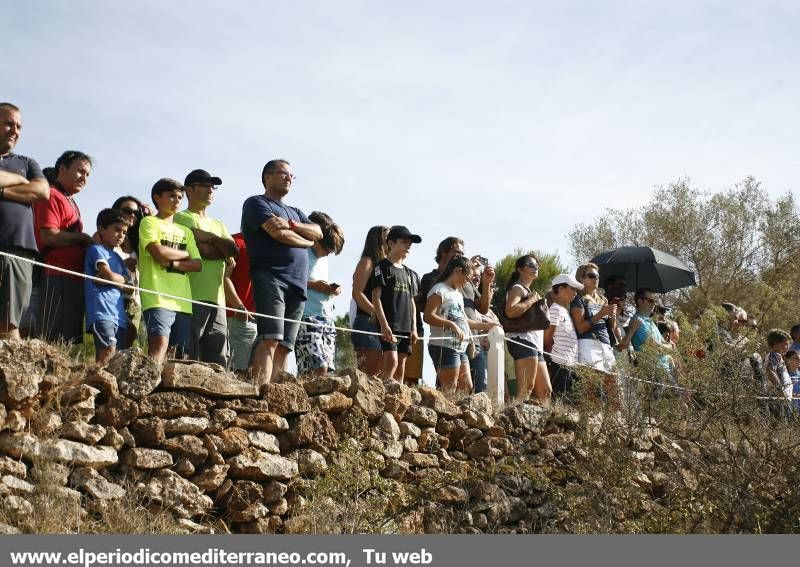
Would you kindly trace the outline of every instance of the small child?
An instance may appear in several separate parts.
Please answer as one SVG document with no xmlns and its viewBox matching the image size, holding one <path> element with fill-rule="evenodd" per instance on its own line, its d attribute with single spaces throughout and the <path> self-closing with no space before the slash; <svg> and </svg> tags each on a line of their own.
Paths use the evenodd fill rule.
<svg viewBox="0 0 800 567">
<path fill-rule="evenodd" d="M 766 356 L 766 388 L 768 393 L 782 392 L 787 401 L 791 401 L 793 385 L 784 360 L 784 356 L 787 352 L 791 341 L 790 335 L 781 329 L 773 329 L 768 332 L 766 337 L 769 350 Z M 787 411 L 786 403 L 771 404 L 779 415 L 785 415 Z"/>
<path fill-rule="evenodd" d="M 127 272 L 123 260 L 114 249 L 122 244 L 127 234 L 128 224 L 119 211 L 112 209 L 102 209 L 97 218 L 97 233 L 100 243 L 91 245 L 86 251 L 84 263 L 84 272 L 88 275 L 107 280 L 107 284 L 87 279 L 84 287 L 87 331 L 93 335 L 96 354 L 95 361 L 103 366 L 112 358 L 116 351 L 117 345 L 124 345 L 127 334 L 128 321 L 122 292 L 118 284 L 127 284 Z"/>
<path fill-rule="evenodd" d="M 418 338 L 415 322 L 417 313 L 413 299 L 417 292 L 417 286 L 410 270 L 403 263 L 409 253 L 412 243 L 421 243 L 421 237 L 412 233 L 404 226 L 393 226 L 387 235 L 388 255 L 375 266 L 372 278 L 372 303 L 382 336 L 380 341 L 383 355 L 382 379 L 393 378 L 402 383 L 405 375 L 405 363 L 412 350 L 412 346 Z M 396 334 L 404 336 L 400 338 Z"/>
</svg>

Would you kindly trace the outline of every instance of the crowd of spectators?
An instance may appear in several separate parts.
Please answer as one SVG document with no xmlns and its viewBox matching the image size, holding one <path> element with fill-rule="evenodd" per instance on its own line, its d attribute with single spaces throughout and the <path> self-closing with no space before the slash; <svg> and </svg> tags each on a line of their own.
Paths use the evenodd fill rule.
<svg viewBox="0 0 800 567">
<path fill-rule="evenodd" d="M 282 159 L 268 160 L 261 173 L 262 192 L 243 201 L 240 232 L 232 235 L 222 221 L 212 216 L 214 200 L 223 179 L 199 168 L 188 173 L 183 181 L 161 178 L 151 188 L 152 209 L 134 196 L 121 196 L 99 213 L 94 227 L 86 228 L 76 198 L 87 185 L 94 165 L 91 156 L 80 151 L 66 151 L 44 172 L 33 159 L 13 153 L 22 129 L 21 111 L 13 104 L 0 102 L 0 252 L 0 323 L 0 339 L 13 340 L 31 336 L 72 344 L 91 334 L 99 364 L 141 340 L 150 356 L 161 364 L 172 348 L 175 356 L 219 364 L 249 377 L 259 386 L 267 384 L 285 367 L 288 354 L 294 351 L 300 375 L 323 375 L 336 369 L 336 338 L 332 302 L 344 289 L 329 279 L 328 258 L 341 252 L 346 240 L 342 229 L 326 212 L 305 213 L 287 202 L 295 176 L 290 163 Z M 438 244 L 434 269 L 421 277 L 405 264 L 413 246 L 423 239 L 405 226 L 374 226 L 367 232 L 361 256 L 353 272 L 350 339 L 362 371 L 404 382 L 409 358 L 422 347 L 422 320 L 429 325 L 428 350 L 441 389 L 450 392 L 480 392 L 487 389 L 487 333 L 503 320 L 517 320 L 544 303 L 533 286 L 539 275 L 539 260 L 529 253 L 518 258 L 501 302 L 494 301 L 496 272 L 484 256 L 467 256 L 463 239 L 450 235 Z M 506 331 L 508 353 L 513 359 L 517 399 L 548 404 L 553 395 L 569 395 L 578 379 L 578 365 L 604 373 L 607 393 L 618 392 L 617 370 L 619 357 L 655 349 L 661 383 L 678 388 L 683 367 L 676 348 L 681 334 L 676 321 L 665 318 L 651 289 L 629 290 L 625 279 L 615 275 L 601 283 L 599 266 L 586 262 L 573 274 L 560 274 L 551 280 L 544 307 L 549 322 Z M 754 353 L 747 361 L 767 389 L 777 390 L 789 401 L 800 394 L 800 324 L 787 333 L 776 329 L 767 333 L 764 360 Z M 742 308 L 726 302 L 729 323 L 719 330 L 724 342 L 735 346 L 748 319 Z M 35 259 L 47 265 L 42 271 L 27 261 Z"/>
</svg>

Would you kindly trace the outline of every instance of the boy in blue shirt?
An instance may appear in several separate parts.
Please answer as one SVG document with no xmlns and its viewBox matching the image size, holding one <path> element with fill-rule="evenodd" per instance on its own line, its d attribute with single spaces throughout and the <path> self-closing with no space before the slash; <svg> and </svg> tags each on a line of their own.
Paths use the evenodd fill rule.
<svg viewBox="0 0 800 567">
<path fill-rule="evenodd" d="M 97 233 L 100 243 L 90 246 L 85 253 L 84 272 L 88 275 L 106 280 L 108 284 L 86 279 L 85 288 L 86 321 L 87 329 L 93 336 L 96 353 L 96 362 L 104 365 L 115 355 L 117 344 L 124 344 L 128 324 L 123 295 L 117 284 L 128 284 L 127 271 L 122 259 L 114 249 L 122 244 L 126 236 L 128 225 L 121 212 L 113 209 L 102 209 L 97 218 Z"/>
</svg>

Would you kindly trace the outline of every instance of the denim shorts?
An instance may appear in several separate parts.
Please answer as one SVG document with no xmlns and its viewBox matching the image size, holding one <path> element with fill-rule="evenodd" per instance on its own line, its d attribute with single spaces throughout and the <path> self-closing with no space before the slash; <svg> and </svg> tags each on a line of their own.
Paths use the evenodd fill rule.
<svg viewBox="0 0 800 567">
<path fill-rule="evenodd" d="M 510 337 L 514 342 L 507 342 L 507 347 L 509 352 L 514 360 L 518 360 L 530 358 L 537 358 L 541 361 L 544 360 L 544 356 L 532 342 L 518 337 Z M 515 343 L 521 343 L 525 345 L 517 344 Z"/>
<path fill-rule="evenodd" d="M 458 367 L 469 362 L 466 352 L 460 353 L 453 349 L 441 345 L 429 344 L 428 349 L 434 366 L 437 371 L 441 369 L 450 369 Z"/>
<path fill-rule="evenodd" d="M 256 317 L 256 321 L 258 332 L 257 340 L 267 339 L 280 341 L 280 344 L 289 350 L 293 350 L 300 323 L 282 320 L 282 318 L 300 320 L 303 314 L 305 301 L 302 291 L 294 286 L 285 282 L 271 273 L 268 269 L 254 267 L 251 271 L 251 277 L 256 308 L 257 313 L 279 318 Z"/>
<path fill-rule="evenodd" d="M 190 339 L 192 318 L 191 314 L 180 312 L 176 312 L 168 309 L 155 307 L 148 309 L 143 312 L 143 316 L 146 326 L 148 337 L 160 336 L 161 337 L 169 337 L 169 346 L 178 346 L 178 357 L 181 357 L 186 350 Z"/>
<path fill-rule="evenodd" d="M 370 335 L 359 333 L 351 333 L 351 340 L 354 350 L 358 351 L 365 350 L 381 350 L 380 336 L 376 335 Z M 375 320 L 371 317 L 363 313 L 357 313 L 352 325 L 353 330 L 365 331 L 376 333 L 381 333 Z"/>
<path fill-rule="evenodd" d="M 90 330 L 94 340 L 95 349 L 101 349 L 113 347 L 117 347 L 117 345 L 124 345 L 127 337 L 128 329 L 124 327 L 119 327 L 115 321 L 104 320 L 94 322 L 89 330 Z"/>
<path fill-rule="evenodd" d="M 383 352 L 396 351 L 401 354 L 406 354 L 410 355 L 412 352 L 412 346 L 409 338 L 399 338 L 395 337 L 398 341 L 393 343 L 382 340 L 384 339 L 379 339 L 381 349 Z"/>
</svg>

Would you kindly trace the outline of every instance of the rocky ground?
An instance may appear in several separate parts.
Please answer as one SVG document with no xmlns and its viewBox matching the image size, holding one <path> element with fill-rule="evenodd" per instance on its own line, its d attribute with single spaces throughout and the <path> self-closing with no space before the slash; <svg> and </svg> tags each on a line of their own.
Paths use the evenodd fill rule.
<svg viewBox="0 0 800 567">
<path fill-rule="evenodd" d="M 516 405 L 497 413 L 484 393 L 453 401 L 432 388 L 410 388 L 347 369 L 334 376 L 300 380 L 286 373 L 260 397 L 254 388 L 218 366 L 178 361 L 167 362 L 162 372 L 137 348 L 118 353 L 105 369 L 75 363 L 54 346 L 33 340 L 18 343 L 0 342 L 0 533 L 40 531 L 36 507 L 42 493 L 72 503 L 79 524 L 82 518 L 108 523 L 106 515 L 121 509 L 117 503 L 133 499 L 147 514 L 167 515 L 174 532 L 270 533 L 287 531 L 516 532 L 542 531 L 558 522 L 561 514 L 552 489 L 575 479 L 571 467 L 583 454 L 575 435 L 582 422 L 576 412 L 556 412 L 531 404 Z M 630 453 L 642 466 L 637 476 L 642 499 L 655 498 L 667 480 L 654 467 L 657 450 L 647 438 Z M 74 524 L 64 522 L 63 531 L 75 530 Z M 356 513 L 365 517 L 348 523 Z"/>
</svg>

